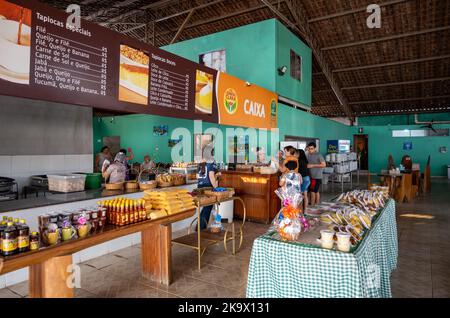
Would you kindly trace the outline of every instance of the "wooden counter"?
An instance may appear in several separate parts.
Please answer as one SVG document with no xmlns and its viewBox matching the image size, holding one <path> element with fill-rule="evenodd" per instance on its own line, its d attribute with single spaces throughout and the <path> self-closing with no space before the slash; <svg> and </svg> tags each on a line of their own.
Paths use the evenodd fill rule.
<svg viewBox="0 0 450 318">
<path fill-rule="evenodd" d="M 141 231 L 142 269 L 143 275 L 158 283 L 169 285 L 172 279 L 171 270 L 171 224 L 190 217 L 197 213 L 195 209 L 161 218 L 120 227 L 107 224 L 103 232 L 90 235 L 82 239 L 76 239 L 40 249 L 36 251 L 31 251 L 7 257 L 0 258 L 0 274 L 6 273 L 30 266 L 29 281 L 30 297 L 73 297 L 73 288 L 67 287 L 67 279 L 73 274 L 67 270 L 72 263 L 72 254 L 79 251 L 104 242 Z"/>
<path fill-rule="evenodd" d="M 281 207 L 280 200 L 274 192 L 279 186 L 279 174 L 265 175 L 258 173 L 239 171 L 221 171 L 222 175 L 219 181 L 219 186 L 224 187 L 230 187 L 235 189 L 236 195 L 242 198 L 245 204 L 247 212 L 246 218 L 250 221 L 263 222 L 267 224 L 272 221 L 272 220 L 279 211 Z M 243 217 L 243 210 L 241 205 L 234 202 L 234 215 L 241 218 Z"/>
</svg>

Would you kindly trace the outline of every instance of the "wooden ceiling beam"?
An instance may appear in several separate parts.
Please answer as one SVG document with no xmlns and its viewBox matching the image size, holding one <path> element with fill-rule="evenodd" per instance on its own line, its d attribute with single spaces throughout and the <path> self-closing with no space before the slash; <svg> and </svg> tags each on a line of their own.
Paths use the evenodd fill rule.
<svg viewBox="0 0 450 318">
<path fill-rule="evenodd" d="M 450 80 L 450 77 L 443 77 L 439 78 L 435 78 L 416 80 L 410 81 L 394 82 L 386 83 L 374 84 L 355 86 L 343 87 L 342 90 L 350 90 L 359 89 L 372 88 L 385 87 L 403 85 L 413 84 L 424 83 L 442 81 Z"/>
<path fill-rule="evenodd" d="M 321 51 L 327 51 L 345 48 L 357 46 L 374 43 L 382 42 L 414 36 L 431 33 L 439 32 L 449 30 L 450 26 L 443 26 L 445 27 L 440 27 L 427 29 L 418 31 L 408 32 L 400 34 L 373 39 L 346 43 L 337 45 L 325 47 L 322 48 Z"/>
<path fill-rule="evenodd" d="M 177 32 L 171 41 L 170 44 L 172 44 L 177 40 L 179 36 L 182 32 L 195 11 L 195 9 L 192 9 L 189 13 L 187 17 L 185 19 Z"/>
<path fill-rule="evenodd" d="M 308 23 L 312 23 L 331 19 L 340 17 L 351 14 L 362 12 L 366 12 L 367 8 L 367 6 L 363 7 L 361 7 L 356 9 L 344 11 L 320 17 L 314 18 L 308 20 Z M 393 1 L 388 1 L 377 5 L 381 6 L 380 7 L 393 5 L 405 2 L 408 0 L 391 0 Z"/>
<path fill-rule="evenodd" d="M 424 62 L 433 61 L 450 58 L 450 54 L 446 54 L 448 55 L 443 55 L 431 57 L 424 58 L 412 59 L 401 61 L 383 63 L 361 66 L 350 67 L 337 69 L 332 70 L 333 73 L 347 72 L 354 71 L 384 67 L 395 66 L 407 64 L 418 63 Z"/>
<path fill-rule="evenodd" d="M 342 107 L 347 117 L 352 121 L 354 121 L 353 111 L 351 107 L 348 103 L 337 82 L 335 77 L 332 73 L 328 63 L 322 53 L 319 45 L 307 21 L 308 21 L 303 4 L 300 0 L 292 0 L 290 1 L 286 1 L 286 3 L 292 16 L 293 16 L 296 23 L 304 32 L 306 41 L 310 47 L 316 59 L 328 81 L 335 95 Z"/>
<path fill-rule="evenodd" d="M 383 103 L 400 102 L 405 101 L 426 100 L 442 99 L 449 98 L 450 100 L 450 95 L 441 95 L 439 96 L 428 96 L 412 98 L 405 98 L 393 99 L 377 100 L 373 100 L 359 101 L 349 102 L 350 105 L 374 104 Z"/>
<path fill-rule="evenodd" d="M 259 10 L 265 8 L 265 4 L 245 9 L 230 13 L 225 15 L 221 15 L 216 17 L 204 20 L 199 21 L 185 26 L 185 30 L 203 25 L 213 23 L 222 20 L 240 15 L 245 14 Z M 177 29 L 172 29 L 170 30 L 155 34 L 155 37 L 168 35 L 177 31 Z"/>
</svg>

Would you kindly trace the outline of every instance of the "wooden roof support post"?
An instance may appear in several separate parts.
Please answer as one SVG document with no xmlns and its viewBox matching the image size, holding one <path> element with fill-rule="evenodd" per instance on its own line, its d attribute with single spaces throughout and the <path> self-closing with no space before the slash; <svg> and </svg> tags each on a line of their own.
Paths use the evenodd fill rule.
<svg viewBox="0 0 450 318">
<path fill-rule="evenodd" d="M 173 44 L 177 39 L 184 29 L 186 25 L 192 16 L 195 10 L 196 9 L 192 9 L 189 13 L 188 15 L 178 30 L 176 34 L 172 40 L 171 40 L 170 44 Z"/>
<path fill-rule="evenodd" d="M 285 0 L 291 14 L 295 20 L 295 24 L 301 28 L 303 32 L 305 40 L 307 41 L 315 57 L 330 85 L 332 89 L 343 109 L 346 115 L 351 121 L 353 125 L 354 119 L 353 110 L 351 108 L 337 83 L 336 79 L 322 53 L 319 45 L 308 23 L 308 17 L 304 14 L 305 10 L 301 1 L 299 0 L 291 0 L 289 1 Z M 277 10 L 272 7 L 272 11 Z M 267 5 L 266 1 L 262 0 Z"/>
</svg>

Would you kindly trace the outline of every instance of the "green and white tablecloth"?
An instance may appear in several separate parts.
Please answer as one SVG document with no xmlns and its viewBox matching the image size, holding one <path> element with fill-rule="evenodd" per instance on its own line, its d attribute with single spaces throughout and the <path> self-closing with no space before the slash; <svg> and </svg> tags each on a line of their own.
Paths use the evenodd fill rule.
<svg viewBox="0 0 450 318">
<path fill-rule="evenodd" d="M 390 285 L 390 274 L 396 268 L 398 250 L 395 208 L 395 200 L 389 200 L 385 207 L 374 222 L 373 226 L 353 253 L 346 253 L 298 243 L 286 243 L 263 236 L 258 238 L 254 242 L 248 271 L 247 298 L 293 298 L 344 297 L 361 298 L 374 297 L 383 298 L 392 297 Z"/>
</svg>

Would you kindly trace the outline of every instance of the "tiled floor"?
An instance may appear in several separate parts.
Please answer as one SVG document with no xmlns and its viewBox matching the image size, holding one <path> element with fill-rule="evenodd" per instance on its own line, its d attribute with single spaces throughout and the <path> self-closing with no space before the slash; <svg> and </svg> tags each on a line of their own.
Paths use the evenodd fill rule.
<svg viewBox="0 0 450 318">
<path fill-rule="evenodd" d="M 172 258 L 174 282 L 168 287 L 156 284 L 142 277 L 140 273 L 140 246 L 127 248 L 86 262 L 81 265 L 81 288 L 76 290 L 76 297 L 84 298 L 95 297 L 125 297 L 129 298 L 142 297 L 163 297 L 167 298 L 178 297 L 205 297 L 236 298 L 245 297 L 248 266 L 253 240 L 267 230 L 268 225 L 253 223 L 246 223 L 245 239 L 241 250 L 234 256 L 224 253 L 223 245 L 210 246 L 202 258 L 202 271 L 197 271 L 196 251 L 174 245 Z M 445 179 L 433 180 L 431 194 L 417 199 L 412 203 L 397 204 L 399 247 L 398 267 L 392 275 L 392 291 L 394 297 L 450 297 L 450 183 Z M 13 297 L 27 297 L 29 284 L 25 282 L 0 290 L 0 298 Z M 334 193 L 323 194 L 323 201 L 333 197 L 340 187 L 334 186 Z"/>
</svg>

